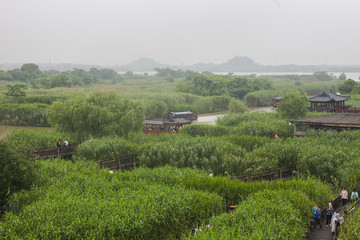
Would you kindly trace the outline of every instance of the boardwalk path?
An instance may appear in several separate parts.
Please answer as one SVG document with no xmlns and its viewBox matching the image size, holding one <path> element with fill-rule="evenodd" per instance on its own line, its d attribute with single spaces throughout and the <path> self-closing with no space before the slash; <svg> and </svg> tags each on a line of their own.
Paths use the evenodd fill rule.
<svg viewBox="0 0 360 240">
<path fill-rule="evenodd" d="M 317 230 L 315 230 L 311 229 L 310 236 L 309 240 L 330 240 L 335 239 L 331 231 L 331 227 L 330 226 L 326 226 L 326 218 L 324 218 L 322 222 L 323 230 L 319 230 L 319 226 L 317 226 Z M 350 202 L 349 204 L 348 202 L 345 208 L 341 206 L 337 208 L 337 210 L 341 210 L 340 215 L 343 216 L 344 212 L 344 210 L 350 206 Z"/>
</svg>

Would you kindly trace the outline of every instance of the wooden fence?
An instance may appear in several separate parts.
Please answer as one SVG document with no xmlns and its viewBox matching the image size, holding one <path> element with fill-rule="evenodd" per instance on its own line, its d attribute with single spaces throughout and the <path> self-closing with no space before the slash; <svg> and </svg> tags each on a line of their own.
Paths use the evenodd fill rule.
<svg viewBox="0 0 360 240">
<path fill-rule="evenodd" d="M 130 168 L 139 166 L 140 162 L 138 157 L 136 156 L 138 155 L 130 155 L 128 156 L 118 157 L 116 158 L 99 161 L 99 164 L 101 168 L 105 168 L 119 170 L 129 169 Z"/>
<path fill-rule="evenodd" d="M 254 174 L 243 175 L 238 177 L 233 177 L 233 179 L 234 179 L 247 182 L 250 181 L 269 181 L 280 180 L 289 179 L 293 177 L 296 171 L 295 169 L 286 169 L 288 170 L 280 169 L 274 169 L 276 170 L 271 170 L 255 174 Z"/>
<path fill-rule="evenodd" d="M 76 145 L 70 145 L 66 147 L 55 147 L 51 148 L 35 149 L 31 152 L 36 155 L 35 159 L 42 159 L 55 158 L 62 157 L 66 158 L 67 157 L 71 157 L 75 152 Z"/>
</svg>

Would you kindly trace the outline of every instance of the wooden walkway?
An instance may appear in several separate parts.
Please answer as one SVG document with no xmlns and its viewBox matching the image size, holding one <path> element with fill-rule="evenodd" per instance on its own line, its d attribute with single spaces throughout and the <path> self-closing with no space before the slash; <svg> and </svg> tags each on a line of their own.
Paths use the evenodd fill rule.
<svg viewBox="0 0 360 240">
<path fill-rule="evenodd" d="M 55 158 L 62 157 L 64 158 L 71 157 L 75 152 L 76 145 L 70 145 L 66 147 L 61 146 L 63 147 L 58 148 L 56 147 L 39 149 L 35 149 L 31 152 L 36 156 L 33 158 L 38 159 L 42 159 Z"/>
<path fill-rule="evenodd" d="M 128 169 L 139 166 L 140 163 L 139 158 L 137 155 L 129 155 L 127 156 L 123 156 L 110 159 L 107 159 L 99 161 L 98 162 L 101 168 L 107 168 L 113 170 L 121 170 Z M 76 145 L 69 145 L 71 146 L 56 148 L 57 147 L 51 148 L 35 149 L 31 152 L 35 155 L 34 159 L 39 159 L 60 158 L 58 157 L 67 158 L 71 158 L 73 154 L 75 154 Z"/>
<path fill-rule="evenodd" d="M 253 174 L 245 175 L 237 177 L 233 177 L 232 179 L 246 182 L 257 181 L 269 181 L 280 180 L 291 179 L 296 171 L 295 169 L 285 169 L 287 170 L 281 169 L 273 169 L 275 170 L 271 170 L 263 172 L 257 174 Z"/>
<path fill-rule="evenodd" d="M 139 157 L 136 155 L 131 155 L 127 156 L 119 157 L 116 158 L 99 161 L 99 164 L 101 168 L 107 168 L 113 170 L 123 170 L 132 168 L 137 167 L 140 165 Z"/>
<path fill-rule="evenodd" d="M 310 236 L 306 239 L 313 240 L 335 240 L 336 236 L 331 232 L 331 228 L 330 226 L 326 226 L 326 211 L 325 206 L 322 212 L 321 223 L 323 227 L 323 229 L 322 230 L 318 229 L 321 227 L 317 226 L 316 230 L 310 228 Z M 344 211 L 348 209 L 352 204 L 348 202 L 346 206 L 344 207 L 342 206 L 340 197 L 339 196 L 331 202 L 335 210 L 340 210 L 340 216 L 344 216 Z"/>
</svg>

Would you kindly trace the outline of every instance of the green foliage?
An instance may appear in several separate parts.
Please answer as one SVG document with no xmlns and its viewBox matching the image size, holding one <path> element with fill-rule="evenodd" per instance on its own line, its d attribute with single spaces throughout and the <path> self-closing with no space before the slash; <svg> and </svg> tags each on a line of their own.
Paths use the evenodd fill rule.
<svg viewBox="0 0 360 240">
<path fill-rule="evenodd" d="M 258 79 L 260 78 L 253 79 L 242 77 L 233 77 L 230 75 L 226 76 L 220 75 L 207 75 L 196 73 L 195 74 L 188 76 L 182 81 L 177 85 L 177 91 L 191 93 L 204 96 L 217 96 L 224 95 L 229 96 L 240 99 L 243 99 L 247 93 L 257 91 L 263 89 L 272 89 L 272 83 L 264 79 Z"/>
<path fill-rule="evenodd" d="M 36 166 L 34 162 L 26 159 L 27 156 L 22 153 L 18 151 L 19 149 L 15 147 L 11 147 L 6 140 L 0 139 L 0 199 L 3 201 L 9 194 L 22 189 L 26 189 L 30 188 L 32 184 L 36 179 L 36 174 L 33 172 Z"/>
<path fill-rule="evenodd" d="M 165 102 L 161 101 L 149 100 L 151 101 L 145 101 L 143 102 L 145 106 L 146 111 L 145 112 L 145 117 L 148 119 L 156 118 L 160 118 L 164 116 L 168 111 L 168 108 Z"/>
<path fill-rule="evenodd" d="M 249 93 L 245 96 L 244 100 L 246 105 L 249 107 L 257 107 L 270 106 L 272 103 L 272 97 L 273 99 L 276 95 L 275 92 L 267 90 L 261 90 L 263 91 L 258 91 Z"/>
<path fill-rule="evenodd" d="M 103 160 L 124 156 L 135 154 L 137 153 L 137 145 L 134 144 L 124 139 L 111 137 L 103 137 L 105 138 L 94 139 L 90 139 L 84 142 L 77 146 L 76 151 L 76 156 L 82 158 L 94 161 L 98 161 Z"/>
<path fill-rule="evenodd" d="M 240 203 L 236 212 L 232 214 L 224 214 L 212 218 L 209 223 L 212 227 L 208 230 L 204 230 L 190 239 L 281 239 L 285 240 L 290 239 L 302 239 L 304 235 L 305 230 L 308 226 L 310 217 L 310 210 L 313 204 L 310 200 L 304 193 L 297 191 L 278 190 L 276 191 L 265 191 L 257 193 Z"/>
<path fill-rule="evenodd" d="M 279 117 L 275 113 L 271 113 L 251 112 L 249 113 L 242 114 L 236 113 L 229 113 L 222 117 L 217 119 L 217 125 L 235 127 L 239 125 L 241 123 L 253 121 L 264 122 L 268 122 Z"/>
<path fill-rule="evenodd" d="M 70 80 L 69 76 L 63 73 L 57 75 L 52 77 L 50 80 L 49 84 L 49 88 L 62 87 L 71 87 L 72 83 Z"/>
<path fill-rule="evenodd" d="M 229 112 L 232 113 L 244 113 L 249 111 L 246 105 L 245 105 L 239 100 L 233 98 L 233 100 L 232 98 L 229 104 Z"/>
<path fill-rule="evenodd" d="M 346 76 L 344 72 L 340 74 L 338 78 L 340 80 L 346 80 Z"/>
<path fill-rule="evenodd" d="M 277 113 L 283 118 L 298 118 L 305 117 L 307 113 L 308 99 L 305 94 L 301 94 L 298 92 L 294 92 L 296 93 L 289 93 L 283 96 L 281 101 L 278 105 Z"/>
<path fill-rule="evenodd" d="M 244 99 L 245 96 L 249 93 L 255 92 L 261 90 L 267 90 L 272 89 L 272 83 L 269 81 L 264 79 L 258 78 L 253 79 L 242 77 L 234 77 L 236 78 L 232 78 L 229 80 L 228 87 L 229 95 L 235 98 L 240 99 Z"/>
<path fill-rule="evenodd" d="M 25 193 L 16 193 L 10 201 L 10 208 L 19 214 L 7 213 L 5 221 L 0 221 L 0 233 L 2 237 L 9 239 L 27 238 L 26 239 L 139 239 L 177 239 L 198 223 L 224 211 L 222 198 L 213 193 L 187 189 L 181 185 L 169 185 L 151 182 L 147 180 L 138 178 L 137 173 L 117 173 L 111 174 L 106 170 L 101 171 L 90 164 L 80 161 L 74 164 L 70 162 L 60 161 L 42 161 L 40 170 L 44 185 L 31 189 L 31 194 Z M 139 180 L 126 180 L 127 175 Z M 31 201 L 26 201 L 26 196 L 32 196 Z"/>
<path fill-rule="evenodd" d="M 38 103 L 47 104 L 49 105 L 56 101 L 64 101 L 70 98 L 68 97 L 70 96 L 60 95 L 30 95 L 32 96 L 28 96 L 13 98 L 6 98 L 2 101 L 5 103 L 23 104 Z"/>
<path fill-rule="evenodd" d="M 359 226 L 360 216 L 360 211 L 356 209 L 356 210 L 348 215 L 345 215 L 345 218 L 344 222 L 341 226 L 339 236 L 338 234 L 338 239 L 347 240 L 360 239 L 360 230 Z"/>
<path fill-rule="evenodd" d="M 192 138 L 183 136 L 179 136 L 170 142 L 165 142 L 153 145 L 143 151 L 142 152 L 140 157 L 142 165 L 150 167 L 157 167 L 167 165 L 169 165 L 180 168 L 188 167 L 192 168 L 203 169 L 207 171 L 214 171 L 220 174 L 231 171 L 231 169 L 227 169 L 228 165 L 226 164 L 228 156 L 233 155 L 244 155 L 244 150 L 235 146 L 228 142 L 224 142 L 217 138 L 202 138 L 198 137 Z"/>
<path fill-rule="evenodd" d="M 213 96 L 211 97 L 207 97 L 201 98 L 196 101 L 194 105 L 194 111 L 198 113 L 218 112 L 228 109 L 228 105 L 230 101 L 231 98 L 227 96 Z"/>
<path fill-rule="evenodd" d="M 130 131 L 139 131 L 142 127 L 144 119 L 144 107 L 142 104 L 133 102 L 128 100 L 123 100 L 117 95 L 113 93 L 97 92 L 86 96 L 68 100 L 64 102 L 56 102 L 47 110 L 47 117 L 52 126 L 61 131 L 67 133 L 74 133 L 78 139 L 83 139 L 91 137 L 100 137 L 110 135 L 126 136 Z"/>
<path fill-rule="evenodd" d="M 340 85 L 338 89 L 339 89 L 340 93 L 343 94 L 351 93 L 353 90 L 358 84 L 358 83 L 351 79 L 347 79 L 349 80 L 346 80 Z"/>
<path fill-rule="evenodd" d="M 327 72 L 323 71 L 320 71 L 313 73 L 313 76 L 317 78 L 320 81 L 331 81 L 333 77 L 330 76 Z"/>
<path fill-rule="evenodd" d="M 14 130 L 9 134 L 4 137 L 4 140 L 8 141 L 9 145 L 13 148 L 21 146 L 29 152 L 34 149 L 53 147 L 56 147 L 57 140 L 63 140 L 67 139 L 71 145 L 78 143 L 70 136 L 64 133 L 60 133 L 53 130 L 30 130 L 20 129 L 18 130 Z"/>
<path fill-rule="evenodd" d="M 194 72 L 189 70 L 183 71 L 179 69 L 180 70 L 176 70 L 178 71 L 168 68 L 153 68 L 155 69 L 153 70 L 157 72 L 156 76 L 160 77 L 164 77 L 181 78 L 186 77 L 190 75 L 194 74 Z"/>
<path fill-rule="evenodd" d="M 5 86 L 8 88 L 8 91 L 3 94 L 7 96 L 16 97 L 25 96 L 26 94 L 26 92 L 22 90 L 27 88 L 25 84 L 17 84 L 11 85 L 9 84 Z"/>
<path fill-rule="evenodd" d="M 283 137 L 285 138 L 293 136 L 293 126 L 290 126 L 286 121 L 282 120 L 273 119 L 273 120 L 267 122 L 261 121 L 254 121 L 242 123 L 241 122 L 236 130 L 236 133 L 244 135 L 248 135 L 266 137 L 274 137 L 275 133 L 276 135 L 277 133 L 278 137 Z"/>
<path fill-rule="evenodd" d="M 181 133 L 183 133 L 189 135 L 193 137 L 197 136 L 210 137 L 220 136 L 227 135 L 231 133 L 232 129 L 227 127 L 221 126 L 216 126 L 205 124 L 192 124 L 190 125 L 186 125 L 181 129 Z"/>
<path fill-rule="evenodd" d="M 13 125 L 28 126 L 49 126 L 45 113 L 45 112 L 49 105 L 45 104 L 37 103 L 31 104 L 0 104 L 0 123 L 3 124 Z"/>
</svg>

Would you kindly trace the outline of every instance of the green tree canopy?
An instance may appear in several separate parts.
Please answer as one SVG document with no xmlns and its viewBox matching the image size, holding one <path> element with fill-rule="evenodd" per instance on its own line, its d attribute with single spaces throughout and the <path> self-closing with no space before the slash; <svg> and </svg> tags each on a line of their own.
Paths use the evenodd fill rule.
<svg viewBox="0 0 360 240">
<path fill-rule="evenodd" d="M 4 95 L 9 96 L 17 97 L 22 96 L 26 96 L 26 92 L 22 90 L 27 88 L 25 84 L 17 84 L 11 85 L 9 84 L 5 86 L 8 88 L 8 91 L 4 93 Z"/>
<path fill-rule="evenodd" d="M 340 79 L 338 80 L 346 80 L 346 76 L 345 73 L 341 73 L 338 78 Z"/>
<path fill-rule="evenodd" d="M 66 102 L 56 102 L 51 105 L 47 112 L 47 118 L 50 124 L 60 131 L 75 135 L 78 140 L 90 137 L 99 137 L 111 135 L 125 136 L 132 131 L 139 131 L 143 125 L 145 107 L 140 103 L 122 99 L 114 93 L 104 92 L 97 92 L 87 96 L 83 96 L 65 101 Z"/>
<path fill-rule="evenodd" d="M 232 113 L 244 113 L 249 111 L 247 106 L 240 101 L 240 100 L 234 98 L 230 100 L 229 107 L 229 112 Z"/>
<path fill-rule="evenodd" d="M 332 78 L 327 72 L 323 71 L 320 71 L 316 72 L 312 75 L 315 77 L 320 81 L 331 81 L 332 79 Z"/>
<path fill-rule="evenodd" d="M 301 94 L 298 92 L 294 92 L 296 93 L 288 93 L 283 97 L 281 102 L 278 105 L 277 113 L 283 118 L 298 118 L 305 117 L 307 113 L 308 99 L 306 95 L 305 94 Z"/>
<path fill-rule="evenodd" d="M 358 86 L 358 83 L 351 79 L 347 79 L 349 80 L 346 80 L 340 85 L 338 89 L 339 89 L 340 93 L 343 94 L 351 93 L 353 89 L 357 84 Z"/>
<path fill-rule="evenodd" d="M 7 194 L 25 188 L 29 188 L 35 179 L 35 176 L 33 170 L 34 165 L 32 161 L 26 159 L 26 157 L 17 151 L 11 149 L 5 141 L 0 139 L 0 200 L 3 201 Z"/>
</svg>

